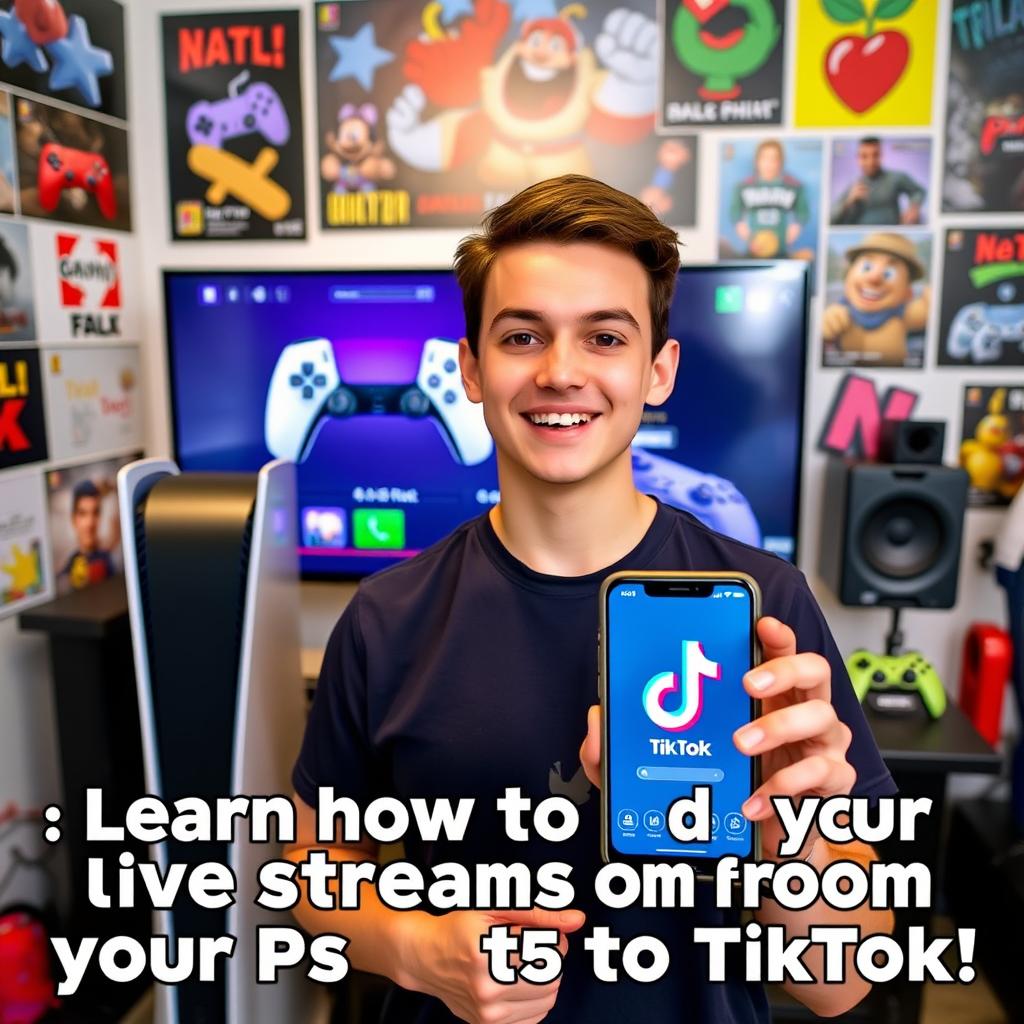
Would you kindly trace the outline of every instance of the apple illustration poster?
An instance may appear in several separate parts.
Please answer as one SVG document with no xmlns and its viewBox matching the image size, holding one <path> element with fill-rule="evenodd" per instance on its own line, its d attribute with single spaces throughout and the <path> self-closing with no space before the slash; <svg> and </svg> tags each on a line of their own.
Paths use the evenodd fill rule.
<svg viewBox="0 0 1024 1024">
<path fill-rule="evenodd" d="M 931 122 L 936 21 L 939 5 L 932 0 L 798 0 L 794 125 L 801 127 L 929 126 Z"/>
<path fill-rule="evenodd" d="M 978 17 L 976 4 L 967 0 L 955 0 L 952 8 L 942 210 L 954 212 L 1024 212 L 1024 15 L 1024 6 L 1007 4 L 1005 16 Z"/>
<path fill-rule="evenodd" d="M 695 224 L 696 140 L 691 134 L 667 138 L 656 133 L 661 39 L 654 0 L 327 0 L 315 7 L 321 225 L 324 230 L 395 227 L 475 227 L 487 211 L 534 182 L 568 173 L 589 174 L 641 199 L 665 221 L 678 227 Z"/>
<path fill-rule="evenodd" d="M 306 235 L 300 60 L 300 12 L 261 10 L 167 16 L 162 21 L 171 227 L 174 240 L 305 239 Z"/>
<path fill-rule="evenodd" d="M 662 27 L 662 93 L 659 105 L 660 129 L 668 131 L 704 125 L 780 124 L 783 116 L 783 79 L 785 24 L 785 0 L 747 0 L 743 3 L 733 3 L 728 0 L 659 0 L 659 20 Z"/>
<path fill-rule="evenodd" d="M 1024 229 L 992 227 L 953 229 L 946 231 L 938 359 L 939 365 L 1024 367 L 1024 347 L 1020 344 L 1024 334 Z"/>
</svg>

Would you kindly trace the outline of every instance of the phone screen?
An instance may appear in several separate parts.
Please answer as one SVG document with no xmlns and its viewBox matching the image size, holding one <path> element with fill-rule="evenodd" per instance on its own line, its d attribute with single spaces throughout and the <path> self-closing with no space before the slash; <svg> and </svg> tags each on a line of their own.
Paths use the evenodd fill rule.
<svg viewBox="0 0 1024 1024">
<path fill-rule="evenodd" d="M 742 677 L 752 666 L 753 595 L 744 582 L 723 580 L 690 586 L 688 594 L 671 593 L 670 584 L 623 580 L 610 585 L 607 593 L 605 650 L 607 733 L 608 856 L 682 857 L 713 860 L 730 854 L 747 858 L 753 851 L 752 826 L 739 810 L 754 788 L 754 766 L 750 758 L 740 753 L 732 739 L 734 731 L 751 720 L 755 705 L 742 686 Z M 711 787 L 711 841 L 684 843 L 675 840 L 667 825 L 668 810 L 677 798 L 692 796 L 696 785 Z"/>
</svg>

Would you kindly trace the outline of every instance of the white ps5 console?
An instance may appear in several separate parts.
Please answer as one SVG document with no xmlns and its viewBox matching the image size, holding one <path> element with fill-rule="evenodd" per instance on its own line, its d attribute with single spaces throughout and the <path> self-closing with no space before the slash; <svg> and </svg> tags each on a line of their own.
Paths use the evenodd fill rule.
<svg viewBox="0 0 1024 1024">
<path fill-rule="evenodd" d="M 272 461 L 257 474 L 181 473 L 171 460 L 147 459 L 123 467 L 117 476 L 125 566 L 139 700 L 147 790 L 169 803 L 186 796 L 204 798 L 291 793 L 290 772 L 300 744 L 305 718 L 304 687 L 300 669 L 294 465 Z M 179 895 L 172 910 L 155 912 L 154 933 L 176 937 L 236 935 L 234 956 L 223 962 L 216 982 L 188 981 L 156 988 L 156 1024 L 278 1024 L 282 1021 L 309 1022 L 324 1018 L 324 994 L 305 978 L 302 968 L 281 972 L 279 983 L 256 985 L 256 928 L 261 925 L 291 926 L 290 916 L 262 911 L 254 905 L 258 865 L 279 855 L 279 845 L 237 839 L 231 844 L 164 842 L 152 848 L 163 873 L 169 862 L 192 864 L 213 860 L 229 865 L 239 884 L 234 904 L 222 911 L 205 910 Z M 248 834 L 242 819 L 235 835 Z"/>
</svg>

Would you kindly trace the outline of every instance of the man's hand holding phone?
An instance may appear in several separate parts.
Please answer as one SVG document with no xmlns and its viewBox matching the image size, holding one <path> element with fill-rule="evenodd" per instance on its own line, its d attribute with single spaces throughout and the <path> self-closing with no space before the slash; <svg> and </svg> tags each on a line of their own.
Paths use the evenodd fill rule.
<svg viewBox="0 0 1024 1024">
<path fill-rule="evenodd" d="M 749 820 L 762 822 L 762 844 L 765 855 L 773 859 L 784 834 L 769 799 L 775 796 L 794 798 L 810 795 L 829 796 L 849 794 L 856 780 L 856 772 L 845 757 L 853 734 L 838 717 L 831 701 L 831 667 L 825 658 L 815 653 L 796 653 L 796 638 L 792 629 L 774 617 L 762 617 L 756 626 L 763 653 L 763 662 L 745 675 L 742 683 L 749 694 L 761 701 L 761 716 L 735 732 L 734 740 L 739 750 L 750 756 L 761 755 L 763 783 L 743 805 L 742 812 Z"/>
<path fill-rule="evenodd" d="M 454 1015 L 472 1024 L 507 1024 L 541 1021 L 555 1004 L 561 978 L 547 984 L 535 984 L 520 978 L 510 984 L 499 983 L 489 974 L 487 954 L 481 951 L 481 940 L 492 926 L 508 925 L 514 934 L 525 928 L 557 930 L 560 934 L 558 950 L 564 958 L 568 947 L 566 935 L 581 928 L 585 922 L 584 913 L 575 910 L 553 911 L 537 908 L 524 911 L 456 911 L 438 916 L 419 914 L 409 918 L 400 958 L 403 964 L 402 977 L 395 979 L 405 988 L 428 993 L 441 1000 Z"/>
</svg>

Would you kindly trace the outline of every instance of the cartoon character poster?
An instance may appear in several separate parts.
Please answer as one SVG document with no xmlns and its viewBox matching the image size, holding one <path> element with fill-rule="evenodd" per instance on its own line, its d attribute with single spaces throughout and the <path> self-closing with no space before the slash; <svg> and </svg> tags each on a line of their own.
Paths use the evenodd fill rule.
<svg viewBox="0 0 1024 1024">
<path fill-rule="evenodd" d="M 826 294 L 822 323 L 824 366 L 897 367 L 921 368 L 924 363 L 925 339 L 931 304 L 930 272 L 933 240 L 927 231 L 909 229 L 900 231 L 834 231 L 829 238 Z"/>
<path fill-rule="evenodd" d="M 1018 3 L 995 4 L 981 12 L 978 4 L 969 0 L 954 0 L 952 9 L 942 205 L 945 211 L 1024 212 L 1024 12 Z"/>
<path fill-rule="evenodd" d="M 96 584 L 121 573 L 123 567 L 116 483 L 118 469 L 142 456 L 133 455 L 53 470 L 47 473 L 49 527 L 58 596 Z"/>
<path fill-rule="evenodd" d="M 16 213 L 17 183 L 12 124 L 12 98 L 10 93 L 0 91 L 0 213 Z"/>
<path fill-rule="evenodd" d="M 590 0 L 586 3 L 533 0 L 336 0 L 315 5 L 322 218 L 323 228 L 415 226 L 468 227 L 477 225 L 484 213 L 530 183 L 567 173 L 590 174 L 640 198 L 668 223 L 681 226 L 695 224 L 696 140 L 691 136 L 660 138 L 654 133 L 657 103 L 659 40 L 654 0 Z"/>
<path fill-rule="evenodd" d="M 89 108 L 122 120 L 126 118 L 124 11 L 122 4 L 116 0 L 15 0 L 4 5 L 8 9 L 0 11 L 0 34 L 4 42 L 0 50 L 0 81 L 68 103 Z"/>
<path fill-rule="evenodd" d="M 27 225 L 11 220 L 0 220 L 0 342 L 23 341 L 36 338 L 36 324 L 33 303 L 33 279 Z"/>
<path fill-rule="evenodd" d="M 39 355 L 37 349 L 9 349 L 0 347 L 0 470 L 46 460 L 48 455 Z"/>
<path fill-rule="evenodd" d="M 18 96 L 15 100 L 21 213 L 29 216 L 129 232 L 132 226 L 129 183 L 127 132 L 123 129 L 64 109 Z"/>
<path fill-rule="evenodd" d="M 785 25 L 785 0 L 659 0 L 662 35 L 662 92 L 659 108 L 661 129 L 672 130 L 699 125 L 780 124 L 783 117 L 783 80 Z"/>
<path fill-rule="evenodd" d="M 42 473 L 34 472 L 24 475 L 5 475 L 0 492 L 0 618 L 50 598 L 52 590 L 49 551 L 46 528 L 45 492 Z"/>
<path fill-rule="evenodd" d="M 306 233 L 300 68 L 299 11 L 261 10 L 167 16 L 162 18 L 170 206 L 172 237 L 177 240 L 305 239 Z"/>
<path fill-rule="evenodd" d="M 835 139 L 832 144 L 830 224 L 848 226 L 913 226 L 927 224 L 931 158 L 931 139 L 918 136 L 904 137 L 865 135 L 858 138 Z"/>
<path fill-rule="evenodd" d="M 938 362 L 943 365 L 998 366 L 1024 366 L 1024 228 L 950 229 L 946 231 Z"/>
<path fill-rule="evenodd" d="M 970 477 L 969 502 L 972 506 L 995 506 L 1008 505 L 1024 483 L 1024 386 L 1016 381 L 999 386 L 968 385 L 964 388 L 963 421 L 960 450 L 960 463 Z"/>
<path fill-rule="evenodd" d="M 769 136 L 762 138 L 747 138 L 723 141 L 721 147 L 719 184 L 719 256 L 724 259 L 761 259 L 782 258 L 801 259 L 812 262 L 811 278 L 814 282 L 813 261 L 816 257 L 820 210 L 822 145 L 820 140 L 807 138 L 780 139 Z"/>
<path fill-rule="evenodd" d="M 794 122 L 797 127 L 930 126 L 932 118 L 933 68 L 938 5 L 932 0 L 797 0 L 797 34 L 794 95 Z"/>
</svg>

